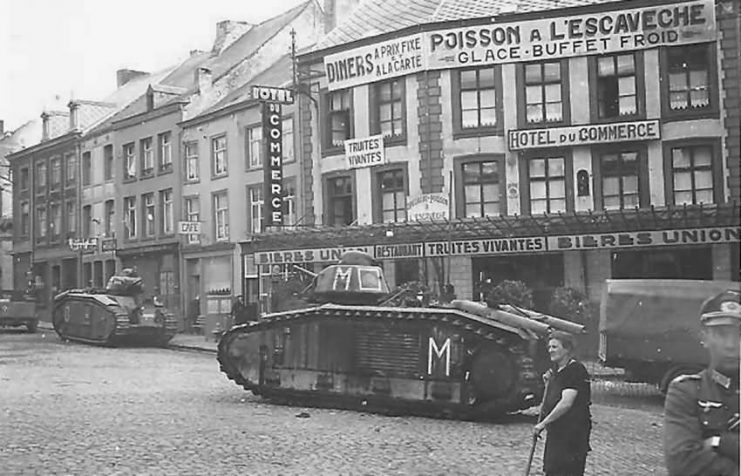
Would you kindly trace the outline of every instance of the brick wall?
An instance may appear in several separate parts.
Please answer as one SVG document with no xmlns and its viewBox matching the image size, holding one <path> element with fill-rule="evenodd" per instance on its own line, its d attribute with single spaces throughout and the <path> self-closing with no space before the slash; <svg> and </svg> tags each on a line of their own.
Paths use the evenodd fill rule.
<svg viewBox="0 0 741 476">
<path fill-rule="evenodd" d="M 721 84 L 724 91 L 722 104 L 725 115 L 726 140 L 724 145 L 726 152 L 729 172 L 728 185 L 731 200 L 739 201 L 741 197 L 741 131 L 741 106 L 740 102 L 741 88 L 741 61 L 739 57 L 741 53 L 741 34 L 740 30 L 741 18 L 741 8 L 736 0 L 718 0 L 718 18 L 720 34 L 721 56 Z"/>
<path fill-rule="evenodd" d="M 443 191 L 444 184 L 443 163 L 442 116 L 440 72 L 434 72 L 417 73 L 418 89 L 417 93 L 418 103 L 418 120 L 421 184 L 422 193 L 438 193 Z"/>
</svg>

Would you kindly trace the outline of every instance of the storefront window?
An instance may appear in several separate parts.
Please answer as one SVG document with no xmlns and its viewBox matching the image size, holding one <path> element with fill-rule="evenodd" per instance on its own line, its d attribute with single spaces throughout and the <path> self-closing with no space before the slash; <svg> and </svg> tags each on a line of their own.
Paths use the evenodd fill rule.
<svg viewBox="0 0 741 476">
<path fill-rule="evenodd" d="M 566 212 L 566 192 L 565 161 L 564 157 L 539 157 L 528 160 L 528 171 L 530 203 L 530 214 Z"/>
<path fill-rule="evenodd" d="M 406 221 L 406 199 L 404 169 L 395 169 L 381 172 L 378 175 L 379 192 L 381 200 L 381 217 L 383 223 L 398 222 Z"/>
<path fill-rule="evenodd" d="M 637 152 L 631 151 L 630 152 L 608 153 L 602 154 L 600 158 L 600 170 L 602 185 L 602 205 L 604 209 L 618 209 L 633 208 L 639 206 L 639 156 Z"/>
<path fill-rule="evenodd" d="M 612 279 L 686 279 L 709 280 L 713 279 L 713 265 L 711 248 L 698 246 L 692 248 L 665 250 L 641 250 L 617 251 L 612 253 Z"/>
<path fill-rule="evenodd" d="M 398 259 L 394 261 L 395 281 L 396 286 L 400 286 L 406 283 L 420 280 L 419 279 L 419 259 Z"/>
<path fill-rule="evenodd" d="M 525 86 L 525 104 L 527 123 L 531 124 L 560 122 L 564 119 L 563 114 L 561 65 L 558 61 L 529 64 L 524 64 Z"/>
<path fill-rule="evenodd" d="M 671 149 L 672 194 L 674 205 L 689 204 L 713 203 L 713 183 L 712 146 L 686 146 Z"/>
<path fill-rule="evenodd" d="M 462 164 L 462 178 L 464 193 L 464 217 L 471 217 L 495 216 L 501 214 L 500 203 L 501 192 L 500 187 L 500 178 L 499 163 L 495 161 L 476 161 Z"/>
<path fill-rule="evenodd" d="M 631 116 L 637 114 L 636 72 L 634 54 L 623 54 L 597 57 L 597 87 L 598 109 L 599 118 L 617 118 L 625 116 Z"/>
</svg>

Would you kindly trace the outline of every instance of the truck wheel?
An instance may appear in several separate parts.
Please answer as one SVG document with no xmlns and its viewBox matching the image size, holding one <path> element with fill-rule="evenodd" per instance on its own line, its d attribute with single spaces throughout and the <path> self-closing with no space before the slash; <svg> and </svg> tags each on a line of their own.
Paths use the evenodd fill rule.
<svg viewBox="0 0 741 476">
<path fill-rule="evenodd" d="M 26 326 L 29 333 L 34 333 L 36 332 L 38 323 L 35 321 L 33 322 L 26 323 Z"/>
<path fill-rule="evenodd" d="M 695 374 L 701 371 L 704 367 L 700 366 L 684 365 L 682 366 L 676 366 L 669 369 L 665 372 L 659 383 L 659 390 L 663 396 L 668 392 L 668 387 L 672 380 L 681 375 L 690 374 Z"/>
</svg>

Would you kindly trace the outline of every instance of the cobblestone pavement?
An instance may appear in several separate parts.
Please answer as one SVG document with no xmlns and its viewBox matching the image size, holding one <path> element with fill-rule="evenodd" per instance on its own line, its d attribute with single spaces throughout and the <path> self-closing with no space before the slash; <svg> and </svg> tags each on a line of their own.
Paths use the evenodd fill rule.
<svg viewBox="0 0 741 476">
<path fill-rule="evenodd" d="M 299 475 L 367 474 L 372 475 L 523 475 L 530 445 L 533 414 L 516 416 L 499 425 L 420 418 L 380 416 L 362 413 L 270 405 L 240 389 L 220 372 L 214 354 L 143 348 L 109 349 L 61 342 L 55 334 L 41 331 L 33 335 L 0 330 L 0 474 L 149 475 Z M 637 409 L 594 404 L 593 452 L 587 464 L 587 475 L 643 475 L 664 474 L 660 449 L 661 408 L 657 405 Z M 542 443 L 538 444 L 532 475 L 540 475 Z M 304 410 L 309 418 L 295 417 Z"/>
</svg>

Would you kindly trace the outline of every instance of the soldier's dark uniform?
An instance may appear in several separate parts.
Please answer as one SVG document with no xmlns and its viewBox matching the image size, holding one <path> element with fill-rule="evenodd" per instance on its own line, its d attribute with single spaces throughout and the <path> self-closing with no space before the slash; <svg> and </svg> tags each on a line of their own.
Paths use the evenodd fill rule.
<svg viewBox="0 0 741 476">
<path fill-rule="evenodd" d="M 664 442 L 666 464 L 671 476 L 739 476 L 739 382 L 738 375 L 730 377 L 708 367 L 698 374 L 680 376 L 670 383 L 665 403 Z M 741 322 L 741 309 L 738 292 L 726 292 L 705 303 L 701 312 L 701 319 L 704 325 L 714 325 L 713 320 L 731 318 L 731 322 Z M 706 445 L 706 440 L 712 442 L 712 446 Z"/>
</svg>

